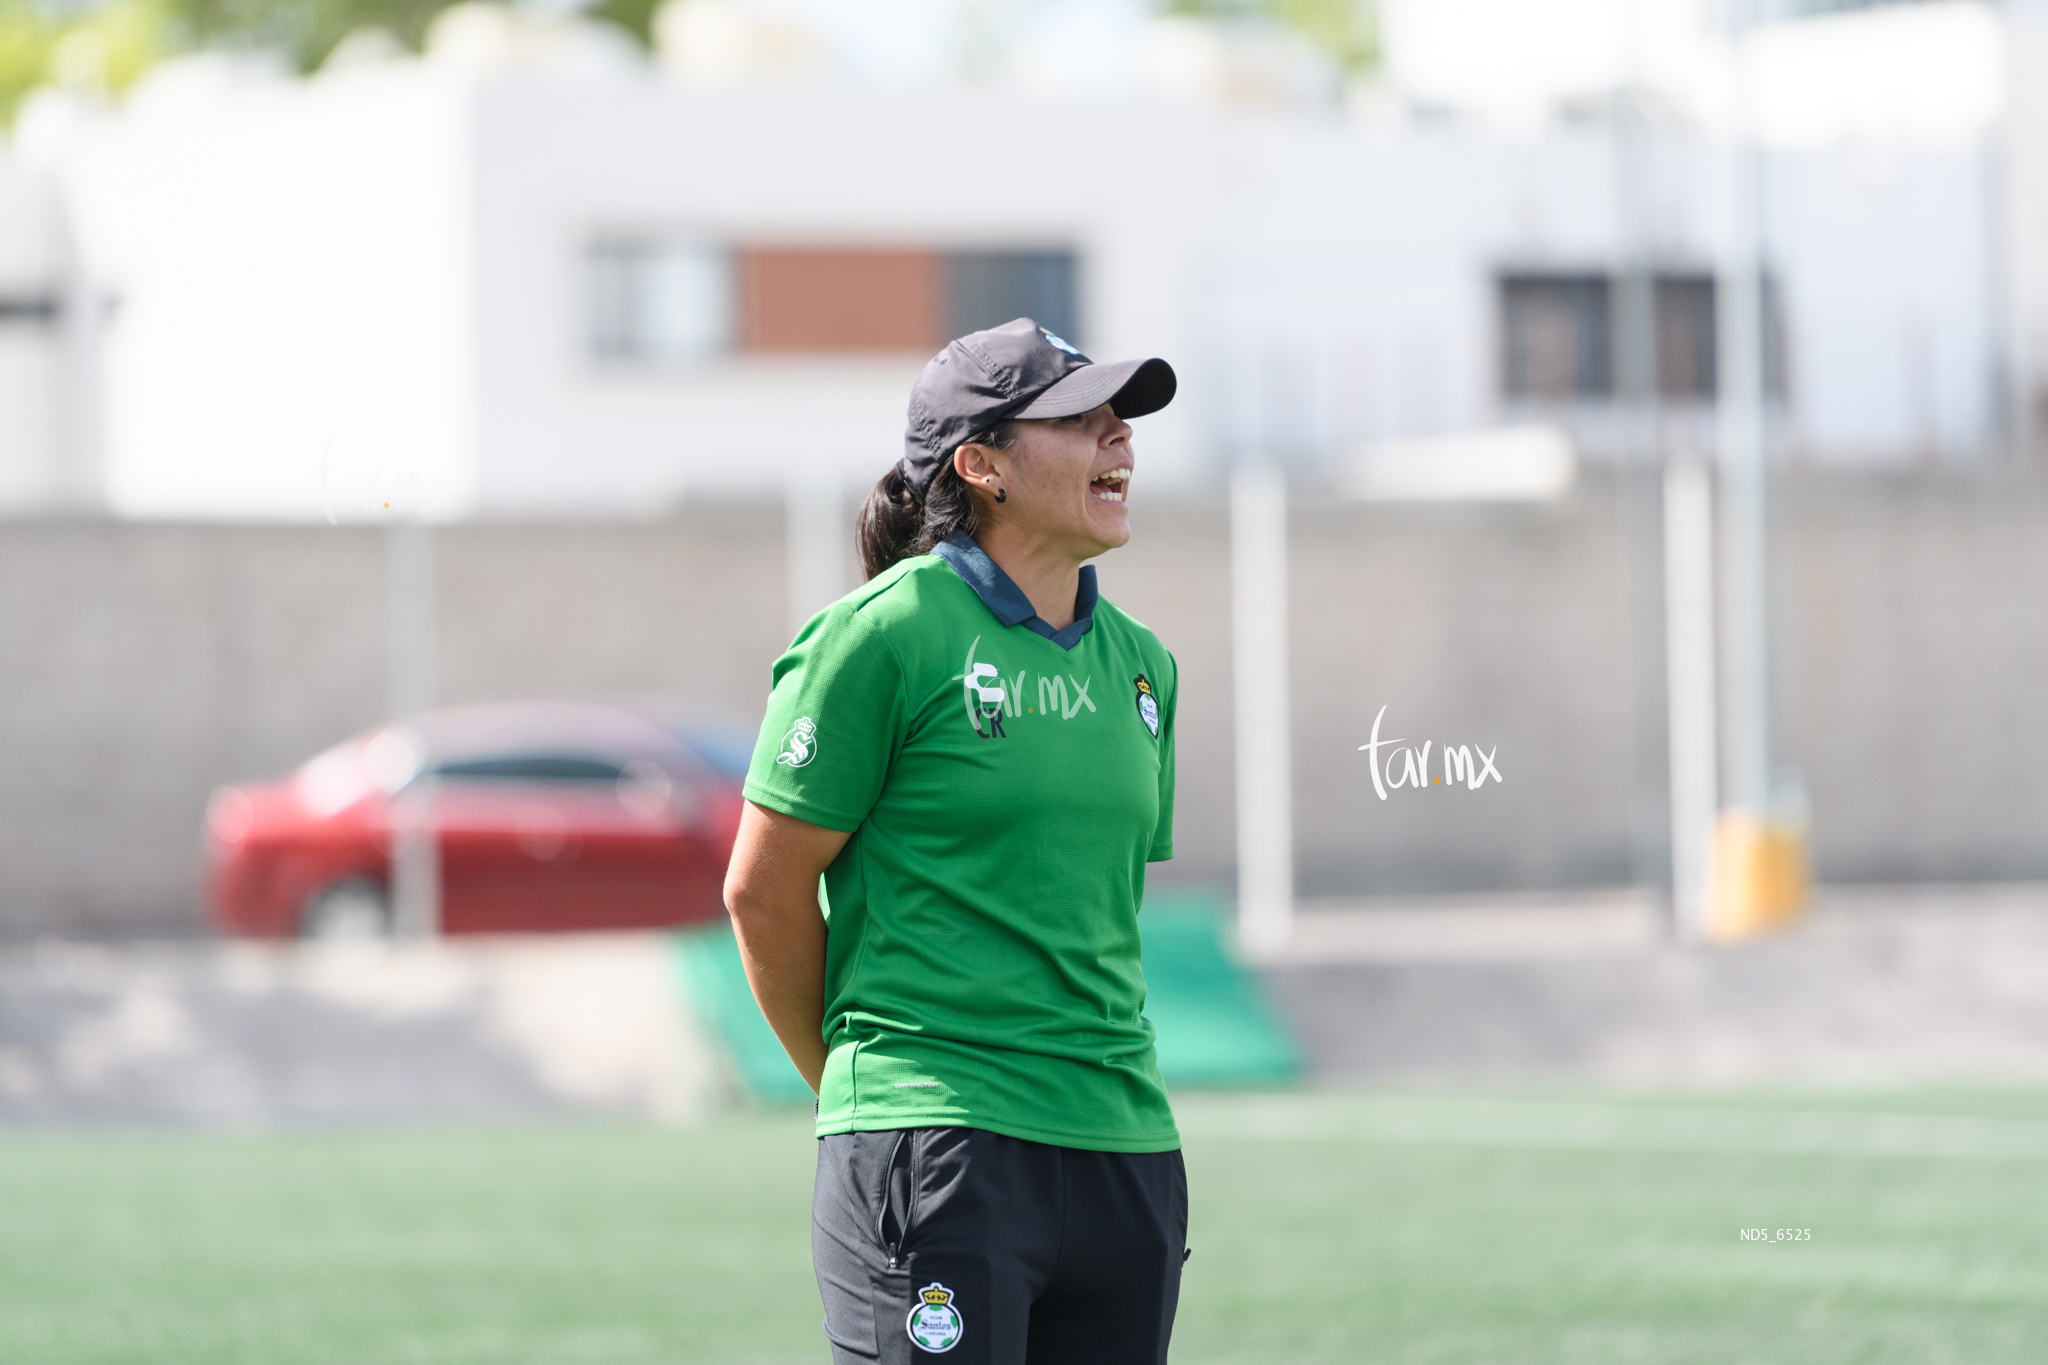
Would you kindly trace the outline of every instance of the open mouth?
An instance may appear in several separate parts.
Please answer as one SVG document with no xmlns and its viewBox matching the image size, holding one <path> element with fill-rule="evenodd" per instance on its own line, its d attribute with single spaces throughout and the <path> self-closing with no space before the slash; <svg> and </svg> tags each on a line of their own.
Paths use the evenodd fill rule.
<svg viewBox="0 0 2048 1365">
<path fill-rule="evenodd" d="M 1089 485 L 1092 496 L 1100 500 L 1121 503 L 1125 501 L 1128 484 L 1132 471 L 1128 466 L 1098 475 Z"/>
</svg>

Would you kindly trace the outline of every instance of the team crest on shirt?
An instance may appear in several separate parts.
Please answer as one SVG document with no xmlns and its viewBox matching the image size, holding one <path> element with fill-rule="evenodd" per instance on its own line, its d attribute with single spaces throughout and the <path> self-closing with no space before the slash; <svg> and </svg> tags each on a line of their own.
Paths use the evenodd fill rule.
<svg viewBox="0 0 2048 1365">
<path fill-rule="evenodd" d="M 1158 705 L 1152 685 L 1142 673 L 1134 679 L 1136 691 L 1136 704 L 1140 717 L 1154 738 L 1158 736 L 1160 723 Z"/>
<path fill-rule="evenodd" d="M 918 1292 L 920 1302 L 912 1309 L 907 1321 L 907 1332 L 913 1343 L 928 1353 L 944 1353 L 956 1347 L 964 1333 L 964 1318 L 954 1303 L 955 1293 L 939 1282 L 935 1281 Z"/>
<path fill-rule="evenodd" d="M 803 717 L 798 719 L 782 739 L 781 748 L 775 760 L 778 765 L 794 767 L 806 766 L 814 757 L 817 751 L 816 725 L 812 718 Z"/>
</svg>

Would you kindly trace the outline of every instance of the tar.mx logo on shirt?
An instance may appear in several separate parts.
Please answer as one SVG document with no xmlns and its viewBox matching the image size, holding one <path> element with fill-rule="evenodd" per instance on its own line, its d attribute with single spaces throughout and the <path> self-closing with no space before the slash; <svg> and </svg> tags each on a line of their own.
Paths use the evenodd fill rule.
<svg viewBox="0 0 2048 1365">
<path fill-rule="evenodd" d="M 1454 786 L 1462 779 L 1469 790 L 1478 790 L 1490 775 L 1496 783 L 1504 781 L 1494 761 L 1499 745 L 1490 750 L 1477 746 L 1443 744 L 1440 753 L 1443 773 L 1435 778 L 1429 774 L 1430 752 L 1434 741 L 1424 741 L 1419 748 L 1402 738 L 1381 739 L 1380 728 L 1387 707 L 1382 706 L 1374 722 L 1370 741 L 1358 749 L 1368 753 L 1375 791 L 1381 801 L 1388 799 L 1388 788 Z M 1379 752 L 1387 749 L 1384 760 Z"/>
<path fill-rule="evenodd" d="M 1038 677 L 1036 705 L 1031 704 L 1025 683 L 1030 671 L 1021 670 L 1013 676 L 1004 675 L 995 664 L 974 659 L 980 640 L 978 635 L 968 648 L 963 673 L 953 678 L 962 682 L 967 716 L 976 733 L 984 738 L 1007 737 L 1002 722 L 1007 717 L 1059 715 L 1063 720 L 1072 720 L 1084 709 L 1094 713 L 1097 707 L 1088 695 L 1093 678 L 1077 679 L 1071 675 Z"/>
</svg>

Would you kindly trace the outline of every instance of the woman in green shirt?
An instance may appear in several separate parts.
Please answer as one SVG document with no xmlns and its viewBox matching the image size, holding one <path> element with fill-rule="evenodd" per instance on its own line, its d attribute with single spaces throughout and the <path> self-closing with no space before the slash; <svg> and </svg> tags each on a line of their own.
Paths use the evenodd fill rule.
<svg viewBox="0 0 2048 1365">
<path fill-rule="evenodd" d="M 1154 1056 L 1136 924 L 1148 862 L 1170 858 L 1176 664 L 1151 632 L 1098 595 L 1091 559 L 1128 541 L 1131 419 L 1171 401 L 1174 372 L 1157 358 L 1098 365 L 1027 318 L 956 340 L 926 366 L 911 394 L 905 456 L 878 484 L 861 515 L 860 542 L 869 582 L 809 622 L 777 665 L 725 894 L 757 1001 L 819 1100 L 813 1252 L 835 1361 L 1163 1362 L 1185 1256 L 1186 1190 L 1178 1137 Z"/>
</svg>

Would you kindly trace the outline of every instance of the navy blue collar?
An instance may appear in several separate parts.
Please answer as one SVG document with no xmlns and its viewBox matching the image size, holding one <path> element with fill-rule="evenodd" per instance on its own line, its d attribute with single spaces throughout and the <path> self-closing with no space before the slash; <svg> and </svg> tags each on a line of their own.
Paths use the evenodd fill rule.
<svg viewBox="0 0 2048 1365">
<path fill-rule="evenodd" d="M 1089 564 L 1080 567 L 1074 622 L 1058 632 L 1037 614 L 1030 601 L 997 563 L 966 533 L 957 533 L 935 547 L 933 552 L 947 561 L 1005 627 L 1023 625 L 1068 651 L 1091 629 L 1098 596 L 1095 567 Z"/>
</svg>

